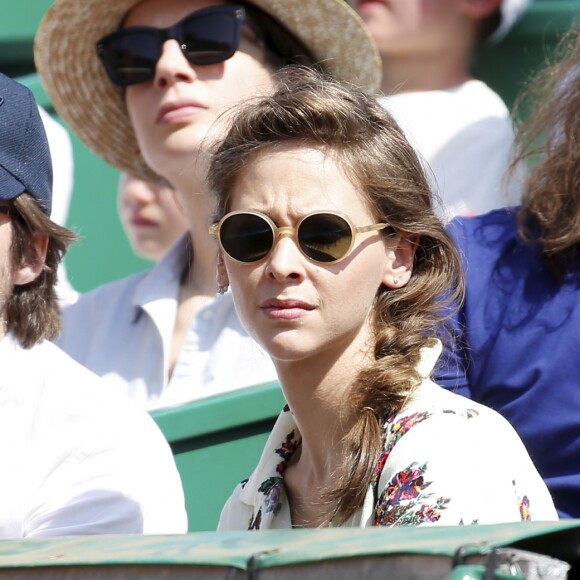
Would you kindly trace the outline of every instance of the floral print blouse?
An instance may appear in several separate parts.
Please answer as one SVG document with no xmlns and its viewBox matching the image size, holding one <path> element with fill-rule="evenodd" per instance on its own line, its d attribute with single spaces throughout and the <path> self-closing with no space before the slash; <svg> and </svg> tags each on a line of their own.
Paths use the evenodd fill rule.
<svg viewBox="0 0 580 580">
<path fill-rule="evenodd" d="M 423 380 L 409 404 L 399 413 L 383 417 L 382 450 L 362 507 L 343 526 L 359 527 L 380 526 L 455 525 L 487 524 L 528 520 L 557 520 L 557 514 L 548 491 L 517 434 L 505 419 L 493 410 L 440 388 L 428 378 L 441 350 L 440 342 L 434 340 L 423 352 L 420 370 Z M 251 477 L 238 486 L 223 508 L 218 530 L 242 530 L 287 529 L 292 527 L 290 511 L 284 487 L 284 472 L 289 460 L 300 444 L 301 438 L 290 409 L 286 406 L 279 417 L 267 442 L 259 464 Z"/>
</svg>

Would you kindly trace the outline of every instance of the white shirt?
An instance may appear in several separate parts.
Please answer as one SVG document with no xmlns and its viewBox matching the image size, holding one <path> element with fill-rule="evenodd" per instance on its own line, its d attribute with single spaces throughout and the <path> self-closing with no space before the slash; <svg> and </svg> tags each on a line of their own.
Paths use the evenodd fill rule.
<svg viewBox="0 0 580 580">
<path fill-rule="evenodd" d="M 161 261 L 148 271 L 108 284 L 82 296 L 77 303 L 67 308 L 63 314 L 63 331 L 58 343 L 69 355 L 119 389 L 124 391 L 149 410 L 172 406 L 248 386 L 276 380 L 276 372 L 270 358 L 247 334 L 236 313 L 231 294 L 219 296 L 197 313 L 192 322 L 170 379 L 169 374 L 169 356 L 176 315 L 181 273 L 187 260 L 188 245 L 184 236 Z"/>
<path fill-rule="evenodd" d="M 484 83 L 478 80 L 470 80 L 452 89 L 409 92 L 379 98 L 382 105 L 393 114 L 410 141 L 428 164 L 427 171 L 432 179 L 435 191 L 439 193 L 444 205 L 443 217 L 448 219 L 456 215 L 475 215 L 501 207 L 518 204 L 521 190 L 520 175 L 506 185 L 505 176 L 509 163 L 514 137 L 513 124 L 508 110 L 501 98 Z"/>
<path fill-rule="evenodd" d="M 0 342 L 0 441 L 0 463 L 2 475 L 0 479 L 0 538 L 16 538 L 42 536 L 137 533 L 154 534 L 186 533 L 187 521 L 182 485 L 170 448 L 157 426 L 148 414 L 123 395 L 113 392 L 95 376 L 72 360 L 53 344 L 45 341 L 25 351 L 9 333 Z"/>
<path fill-rule="evenodd" d="M 428 379 L 441 351 L 440 341 L 432 341 L 432 345 L 423 349 L 419 372 L 423 379 L 409 403 L 398 414 L 383 418 L 383 452 L 377 463 L 375 479 L 369 484 L 364 503 L 342 527 L 494 524 L 526 520 L 558 520 L 557 513 L 548 491 L 517 434 L 505 419 L 491 409 L 443 389 Z M 292 526 L 290 508 L 285 490 L 283 474 L 293 454 L 300 445 L 301 437 L 291 411 L 286 407 L 279 417 L 267 442 L 258 466 L 249 479 L 238 486 L 223 508 L 218 527 L 220 531 L 256 529 L 288 529 Z"/>
</svg>

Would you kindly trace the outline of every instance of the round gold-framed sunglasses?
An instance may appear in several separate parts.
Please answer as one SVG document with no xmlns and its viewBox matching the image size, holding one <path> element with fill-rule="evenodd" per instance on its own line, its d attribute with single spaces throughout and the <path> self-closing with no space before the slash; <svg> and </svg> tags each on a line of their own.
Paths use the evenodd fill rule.
<svg viewBox="0 0 580 580">
<path fill-rule="evenodd" d="M 301 253 L 312 262 L 328 265 L 338 262 L 346 258 L 353 248 L 356 235 L 361 233 L 382 230 L 389 227 L 389 223 L 380 223 L 364 226 L 354 226 L 346 216 L 334 211 L 316 211 L 303 216 L 295 227 L 279 227 L 266 215 L 256 211 L 234 211 L 227 214 L 217 223 L 210 226 L 209 233 L 217 237 L 221 250 L 234 261 L 245 264 L 255 263 L 264 259 L 270 254 L 279 238 L 283 236 L 292 237 Z"/>
</svg>

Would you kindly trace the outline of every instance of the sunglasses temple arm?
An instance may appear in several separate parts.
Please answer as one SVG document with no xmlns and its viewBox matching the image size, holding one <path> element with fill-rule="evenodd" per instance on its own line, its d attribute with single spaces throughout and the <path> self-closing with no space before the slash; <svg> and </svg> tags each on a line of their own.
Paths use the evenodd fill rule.
<svg viewBox="0 0 580 580">
<path fill-rule="evenodd" d="M 380 224 L 375 224 L 373 225 L 356 227 L 355 230 L 358 233 L 363 233 L 371 231 L 376 231 L 384 229 L 390 226 L 389 225 L 388 223 L 378 223 Z"/>
</svg>

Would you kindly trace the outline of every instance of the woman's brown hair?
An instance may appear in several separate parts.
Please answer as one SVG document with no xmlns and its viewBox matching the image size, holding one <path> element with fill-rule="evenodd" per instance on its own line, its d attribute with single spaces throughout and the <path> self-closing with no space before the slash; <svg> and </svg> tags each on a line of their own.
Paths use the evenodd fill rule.
<svg viewBox="0 0 580 580">
<path fill-rule="evenodd" d="M 375 363 L 360 373 L 348 396 L 349 411 L 356 421 L 344 440 L 347 451 L 331 487 L 321 491 L 321 498 L 329 508 L 324 523 L 335 517 L 337 522 L 344 522 L 361 506 L 378 459 L 382 443 L 381 429 L 385 414 L 398 412 L 420 381 L 417 369 L 422 349 L 438 332 L 453 302 L 460 304 L 463 294 L 463 284 L 459 257 L 451 240 L 433 209 L 433 198 L 420 160 L 395 121 L 372 96 L 303 67 L 288 67 L 278 73 L 279 87 L 275 94 L 244 106 L 235 117 L 227 136 L 217 147 L 209 169 L 208 180 L 210 188 L 217 196 L 216 222 L 229 211 L 230 195 L 238 177 L 253 156 L 280 143 L 294 142 L 321 148 L 338 162 L 352 182 L 359 186 L 378 222 L 387 221 L 397 233 L 418 240 L 411 280 L 405 287 L 393 291 L 382 285 L 377 293 L 373 322 Z"/>
<path fill-rule="evenodd" d="M 515 103 L 516 116 L 526 118 L 519 128 L 517 139 L 518 151 L 513 167 L 523 161 L 535 163 L 526 182 L 522 207 L 518 217 L 520 235 L 529 242 L 538 243 L 546 256 L 565 268 L 568 261 L 574 258 L 580 247 L 580 19 L 564 36 L 554 54 L 555 62 L 537 74 Z"/>
<path fill-rule="evenodd" d="M 6 304 L 7 330 L 12 332 L 23 348 L 29 348 L 42 340 L 55 338 L 60 330 L 59 312 L 55 287 L 57 279 L 57 269 L 70 243 L 76 241 L 76 234 L 69 230 L 54 223 L 40 208 L 37 202 L 28 194 L 24 193 L 13 200 L 10 212 L 12 227 L 11 264 L 14 269 L 19 268 L 25 262 L 38 262 L 42 257 L 30 253 L 34 251 L 33 235 L 38 234 L 48 235 L 48 248 L 42 271 L 34 281 L 25 285 L 14 286 Z"/>
</svg>

